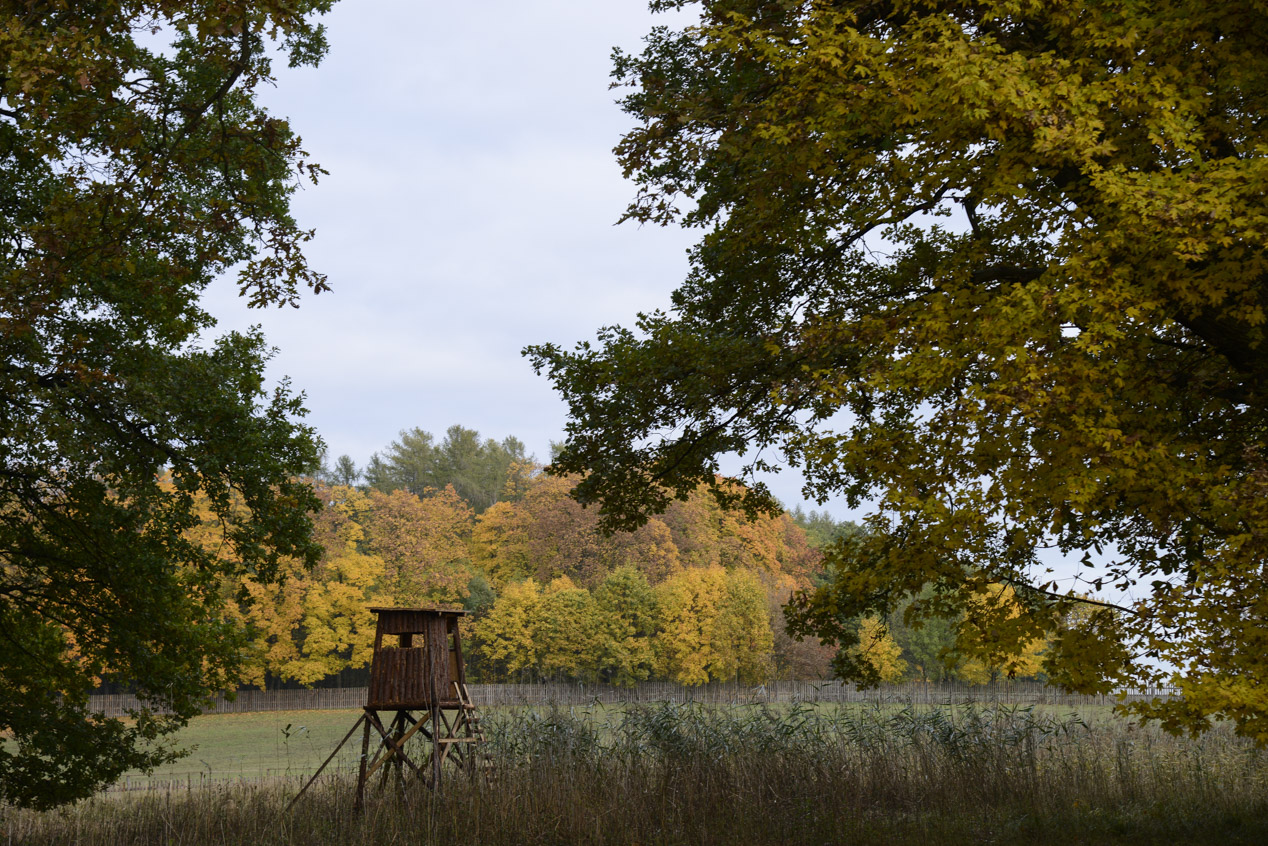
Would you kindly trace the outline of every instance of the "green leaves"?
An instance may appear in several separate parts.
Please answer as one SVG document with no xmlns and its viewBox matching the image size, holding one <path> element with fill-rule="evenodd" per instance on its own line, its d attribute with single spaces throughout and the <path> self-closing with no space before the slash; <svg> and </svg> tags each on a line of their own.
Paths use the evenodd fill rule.
<svg viewBox="0 0 1268 846">
<path fill-rule="evenodd" d="M 448 429 L 443 440 L 437 444 L 432 434 L 417 428 L 401 432 L 400 440 L 392 443 L 382 454 L 374 454 L 365 470 L 366 480 L 370 486 L 384 492 L 404 489 L 421 496 L 429 488 L 439 489 L 449 485 L 479 513 L 500 501 L 507 492 L 507 486 L 514 482 L 514 470 L 528 461 L 523 443 L 510 436 L 499 443 L 491 439 L 481 440 L 477 431 L 455 425 Z"/>
<path fill-rule="evenodd" d="M 316 497 L 296 477 L 316 457 L 316 436 L 300 422 L 304 405 L 285 383 L 270 392 L 263 386 L 268 347 L 257 332 L 233 333 L 208 344 L 201 336 L 213 323 L 198 301 L 212 278 L 243 262 L 241 284 L 254 305 L 294 303 L 302 288 L 324 289 L 324 279 L 306 266 L 300 247 L 307 237 L 289 216 L 289 199 L 299 177 L 313 171 L 289 126 L 254 105 L 255 88 L 270 81 L 268 40 L 280 36 L 303 61 L 319 57 L 324 40 L 307 18 L 330 5 L 321 0 L 296 4 L 104 3 L 86 12 L 58 4 L 0 3 L 0 622 L 0 645 L 13 658 L 0 668 L 0 728 L 14 739 L 0 756 L 0 800 L 46 807 L 84 797 L 130 768 L 154 765 L 171 756 L 149 742 L 182 725 L 215 691 L 236 684 L 245 643 L 218 589 L 224 578 L 272 581 L 283 558 L 312 563 L 320 552 L 309 536 Z M 102 680 L 132 687 L 147 705 L 132 725 L 86 713 L 86 692 Z M 214 514 L 220 543 L 211 548 L 189 539 L 204 506 Z M 136 35 L 151 26 L 168 28 L 166 51 Z"/>
<path fill-rule="evenodd" d="M 836 582 L 803 599 L 806 631 L 829 632 L 834 619 L 886 614 L 930 586 L 944 616 L 986 619 L 974 603 L 985 584 L 1010 585 L 1022 606 L 1001 642 L 981 640 L 979 657 L 1023 650 L 1042 631 L 1056 638 L 1051 674 L 1080 690 L 1180 679 L 1196 706 L 1171 717 L 1199 729 L 1201 713 L 1223 713 L 1259 739 L 1268 699 L 1230 690 L 1220 676 L 1268 679 L 1264 651 L 1252 647 L 1264 625 L 1261 566 L 1268 557 L 1264 389 L 1268 376 L 1263 314 L 1268 303 L 1268 137 L 1255 115 L 1264 112 L 1268 21 L 1257 3 L 1211 6 L 1182 0 L 1144 8 L 1097 2 L 1069 4 L 802 4 L 703 2 L 699 27 L 653 32 L 642 55 L 618 57 L 617 77 L 632 90 L 624 104 L 637 122 L 616 151 L 639 190 L 629 217 L 702 227 L 672 313 L 644 316 L 633 330 L 603 329 L 597 345 L 526 350 L 570 404 L 568 440 L 555 466 L 585 475 L 577 496 L 603 505 L 609 526 L 632 526 L 714 474 L 719 454 L 779 449 L 806 473 L 808 494 L 878 503 L 865 536 L 836 544 Z M 1133 594 L 1111 621 L 1071 620 L 1061 596 L 1082 588 L 1047 589 L 1037 550 L 1055 546 L 1067 553 L 1105 549 L 1090 583 Z"/>
</svg>

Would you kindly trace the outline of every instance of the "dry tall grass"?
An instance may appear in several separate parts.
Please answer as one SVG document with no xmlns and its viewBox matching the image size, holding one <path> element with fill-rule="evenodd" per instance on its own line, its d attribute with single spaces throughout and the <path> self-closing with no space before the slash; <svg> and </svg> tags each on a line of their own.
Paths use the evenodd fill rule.
<svg viewBox="0 0 1268 846">
<path fill-rule="evenodd" d="M 7 813 L 3 832 L 10 842 L 38 844 L 394 844 L 398 843 L 561 844 L 1019 843 L 1268 843 L 1268 756 L 1219 727 L 1198 740 L 1179 738 L 1109 720 L 1093 723 L 1022 708 L 735 708 L 665 704 L 616 710 L 507 712 L 486 717 L 497 770 L 492 782 L 456 780 L 438 797 L 420 789 L 373 795 L 363 815 L 353 813 L 351 784 L 345 778 L 328 781 L 303 798 L 290 815 L 282 811 L 296 785 L 222 786 L 202 790 L 103 797 L 58 814 Z"/>
</svg>

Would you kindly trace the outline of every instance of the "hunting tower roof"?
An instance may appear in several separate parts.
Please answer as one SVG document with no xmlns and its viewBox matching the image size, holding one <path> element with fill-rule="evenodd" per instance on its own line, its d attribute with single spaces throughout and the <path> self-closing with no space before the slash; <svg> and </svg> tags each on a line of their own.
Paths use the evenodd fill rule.
<svg viewBox="0 0 1268 846">
<path fill-rule="evenodd" d="M 459 608 L 421 607 L 376 606 L 375 606 L 371 606 L 368 610 L 376 614 L 396 612 L 405 613 L 422 613 L 452 615 L 461 616 L 468 612 L 464 609 Z"/>
</svg>

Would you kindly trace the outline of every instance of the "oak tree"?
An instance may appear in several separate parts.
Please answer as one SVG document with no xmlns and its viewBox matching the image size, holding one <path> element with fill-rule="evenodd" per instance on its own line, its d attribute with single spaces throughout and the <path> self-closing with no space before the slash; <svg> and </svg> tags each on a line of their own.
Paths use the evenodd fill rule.
<svg viewBox="0 0 1268 846">
<path fill-rule="evenodd" d="M 326 280 L 307 266 L 301 249 L 310 236 L 290 216 L 289 200 L 300 181 L 317 177 L 290 125 L 256 104 L 255 93 L 270 82 L 277 41 L 293 64 L 315 64 L 326 45 L 314 16 L 330 7 L 330 0 L 236 2 L 111 0 L 92 4 L 7 0 L 0 2 L 0 653 L 0 801 L 43 808 L 87 796 L 128 769 L 158 764 L 174 754 L 157 740 L 180 726 L 218 690 L 236 683 L 245 635 L 226 614 L 221 577 L 229 573 L 269 582 L 283 558 L 316 559 L 308 515 L 317 501 L 296 475 L 316 461 L 315 435 L 298 421 L 303 404 L 285 385 L 269 392 L 263 376 L 269 349 L 257 331 L 206 338 L 215 321 L 199 306 L 199 295 L 215 276 L 234 268 L 240 290 L 252 306 L 295 305 L 304 289 L 323 290 Z M 143 705 L 131 721 L 109 718 L 89 710 L 88 694 L 102 680 L 132 685 Z M 219 556 L 185 535 L 199 523 L 198 496 L 218 517 L 223 542 L 234 554 Z"/>
<path fill-rule="evenodd" d="M 602 503 L 608 526 L 628 527 L 714 479 L 722 453 L 749 454 L 749 472 L 770 468 L 776 450 L 805 471 L 808 495 L 876 503 L 865 532 L 839 539 L 828 553 L 836 579 L 793 602 L 793 625 L 852 647 L 851 619 L 886 616 L 905 600 L 915 616 L 986 621 L 979 597 L 1000 583 L 1015 590 L 1019 613 L 979 651 L 1016 653 L 1043 636 L 1054 638 L 1044 663 L 1053 680 L 1086 692 L 1174 681 L 1184 696 L 1131 706 L 1174 730 L 1203 730 L 1210 714 L 1227 716 L 1244 733 L 1268 743 L 1268 579 L 1268 424 L 1268 123 L 1268 9 L 1261 1 L 1021 2 L 665 0 L 654 7 L 699 6 L 698 24 L 653 30 L 641 55 L 619 54 L 615 74 L 636 125 L 617 147 L 625 171 L 640 186 L 628 218 L 703 230 L 671 311 L 644 314 L 633 329 L 612 327 L 571 352 L 546 344 L 527 351 L 571 405 L 566 444 L 553 465 L 585 476 L 575 489 L 581 501 Z M 1053 580 L 1041 552 L 1050 547 L 1086 561 L 1100 611 L 1080 617 L 1066 607 L 1088 586 Z M 754 508 L 771 502 L 758 483 L 737 494 Z"/>
</svg>

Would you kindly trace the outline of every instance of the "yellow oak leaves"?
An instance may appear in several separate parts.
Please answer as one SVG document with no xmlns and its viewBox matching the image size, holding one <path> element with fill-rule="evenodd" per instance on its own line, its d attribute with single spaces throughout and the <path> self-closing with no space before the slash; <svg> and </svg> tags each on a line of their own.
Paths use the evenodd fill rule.
<svg viewBox="0 0 1268 846">
<path fill-rule="evenodd" d="M 1176 682 L 1188 703 L 1151 703 L 1135 710 L 1198 731 L 1217 713 L 1268 744 L 1268 650 L 1262 649 L 1268 610 L 1268 160 L 1268 10 L 1259 2 L 1062 3 L 948 2 L 770 4 L 756 0 L 703 0 L 697 25 L 651 32 L 641 55 L 618 54 L 616 72 L 635 122 L 616 150 L 638 190 L 627 217 L 702 230 L 672 312 L 644 313 L 633 328 L 608 327 L 570 352 L 548 343 L 526 351 L 569 402 L 571 420 L 557 467 L 584 476 L 578 495 L 603 505 L 612 525 L 634 526 L 712 478 L 719 455 L 750 453 L 754 478 L 772 450 L 804 469 L 810 494 L 875 505 L 865 533 L 828 550 L 836 581 L 794 600 L 792 629 L 854 646 L 858 619 L 886 619 L 905 603 L 961 626 L 965 647 L 987 672 L 1028 672 L 1030 646 L 1051 638 L 1044 662 L 1052 677 L 1085 692 Z M 982 598 L 990 585 L 1009 585 L 1016 613 L 1003 614 Z M 1089 562 L 1086 579 L 1047 570 L 1061 553 Z M 860 680 L 876 680 L 877 667 L 848 657 L 837 666 Z M 1071 611 L 1090 592 L 1105 613 L 1081 617 Z M 756 507 L 772 505 L 755 485 L 742 499 Z"/>
</svg>

